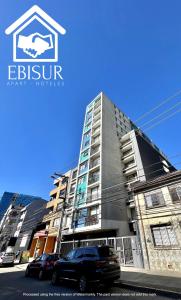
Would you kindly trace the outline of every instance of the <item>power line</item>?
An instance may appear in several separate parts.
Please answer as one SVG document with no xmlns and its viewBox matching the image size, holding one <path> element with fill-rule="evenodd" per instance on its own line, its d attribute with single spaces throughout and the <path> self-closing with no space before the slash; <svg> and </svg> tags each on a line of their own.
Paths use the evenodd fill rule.
<svg viewBox="0 0 181 300">
<path fill-rule="evenodd" d="M 168 112 L 170 112 L 174 108 L 180 105 L 181 103 L 181 101 L 180 101 L 174 105 L 170 108 L 164 111 L 155 117 L 148 121 L 142 124 L 141 127 L 142 129 L 144 127 L 151 122 L 157 119 L 161 116 L 167 113 Z"/>
<path fill-rule="evenodd" d="M 145 129 L 145 131 L 149 130 L 153 128 L 164 121 L 170 118 L 180 112 L 181 112 L 181 109 L 177 110 L 171 114 L 157 122 L 153 125 Z"/>
<path fill-rule="evenodd" d="M 170 101 L 177 96 L 181 94 L 181 90 L 178 90 L 177 92 L 163 100 L 161 103 L 154 107 L 150 110 L 141 115 L 140 117 L 135 120 L 135 122 L 137 122 L 141 120 L 156 110 L 162 106 Z"/>
</svg>

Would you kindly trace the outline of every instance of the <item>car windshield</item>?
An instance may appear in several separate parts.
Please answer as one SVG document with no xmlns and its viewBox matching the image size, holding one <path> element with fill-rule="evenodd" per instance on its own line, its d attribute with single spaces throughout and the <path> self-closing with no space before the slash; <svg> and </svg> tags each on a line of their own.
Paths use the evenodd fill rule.
<svg viewBox="0 0 181 300">
<path fill-rule="evenodd" d="M 102 247 L 98 248 L 99 255 L 102 257 L 105 257 L 116 256 L 114 249 L 109 247 Z"/>
</svg>

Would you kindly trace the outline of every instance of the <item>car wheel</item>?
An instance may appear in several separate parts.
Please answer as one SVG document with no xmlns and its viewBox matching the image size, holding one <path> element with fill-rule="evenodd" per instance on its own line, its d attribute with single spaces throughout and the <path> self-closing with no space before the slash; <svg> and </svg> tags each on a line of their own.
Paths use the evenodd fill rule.
<svg viewBox="0 0 181 300">
<path fill-rule="evenodd" d="M 58 276 L 57 271 L 53 271 L 52 277 L 51 281 L 52 285 L 57 285 L 58 283 Z"/>
<path fill-rule="evenodd" d="M 25 273 L 25 277 L 30 277 L 30 271 L 29 267 L 27 267 Z"/>
<path fill-rule="evenodd" d="M 87 291 L 87 287 L 88 285 L 86 277 L 83 275 L 82 275 L 79 280 L 79 288 L 80 292 L 84 293 L 85 292 Z"/>
<path fill-rule="evenodd" d="M 39 280 L 43 280 L 44 278 L 44 274 L 43 270 L 40 270 L 39 275 L 38 273 L 38 278 Z"/>
</svg>

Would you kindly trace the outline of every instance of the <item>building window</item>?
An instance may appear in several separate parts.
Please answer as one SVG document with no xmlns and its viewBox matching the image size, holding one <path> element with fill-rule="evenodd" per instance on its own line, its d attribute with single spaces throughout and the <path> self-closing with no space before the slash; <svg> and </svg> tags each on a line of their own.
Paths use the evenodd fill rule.
<svg viewBox="0 0 181 300">
<path fill-rule="evenodd" d="M 55 218 L 57 219 L 54 219 L 53 223 L 53 227 L 58 227 L 60 224 L 60 218 Z"/>
<path fill-rule="evenodd" d="M 81 164 L 80 167 L 79 174 L 81 174 L 85 172 L 87 170 L 88 164 L 86 161 L 85 163 Z"/>
<path fill-rule="evenodd" d="M 74 184 L 72 185 L 71 185 L 70 189 L 70 193 L 74 193 L 75 191 L 75 184 Z"/>
<path fill-rule="evenodd" d="M 165 225 L 159 225 L 153 226 L 151 227 L 154 244 L 156 246 L 162 247 L 167 246 L 174 246 L 178 244 L 177 241 L 176 236 L 174 230 L 172 226 L 168 224 L 163 224 Z"/>
<path fill-rule="evenodd" d="M 146 207 L 148 208 L 152 208 L 160 206 L 165 205 L 165 203 L 162 191 L 160 190 L 155 190 L 155 191 L 147 193 L 144 194 L 145 198 Z"/>
<path fill-rule="evenodd" d="M 170 185 L 169 190 L 172 200 L 173 203 L 178 202 L 180 202 L 181 204 L 181 185 L 174 185 L 176 186 L 171 186 Z"/>
<path fill-rule="evenodd" d="M 96 188 L 91 189 L 91 200 L 95 200 L 99 198 L 101 196 L 99 194 L 100 190 L 99 192 L 99 187 L 94 187 Z"/>
<path fill-rule="evenodd" d="M 60 204 L 57 204 L 57 209 L 56 207 L 57 211 L 58 211 L 62 209 L 62 203 L 58 203 Z"/>
<path fill-rule="evenodd" d="M 66 202 L 68 206 L 72 206 L 73 204 L 73 199 L 75 198 L 71 197 L 69 198 L 68 198 Z"/>
<path fill-rule="evenodd" d="M 59 194 L 59 198 L 65 198 L 66 190 L 64 189 L 62 190 L 60 190 Z"/>
<path fill-rule="evenodd" d="M 73 171 L 72 178 L 72 180 L 76 178 L 77 174 L 77 170 L 75 171 Z"/>
<path fill-rule="evenodd" d="M 80 185 L 84 183 L 85 181 L 86 183 L 86 178 L 87 178 L 85 174 L 84 176 L 80 177 L 78 181 L 78 185 Z"/>
</svg>

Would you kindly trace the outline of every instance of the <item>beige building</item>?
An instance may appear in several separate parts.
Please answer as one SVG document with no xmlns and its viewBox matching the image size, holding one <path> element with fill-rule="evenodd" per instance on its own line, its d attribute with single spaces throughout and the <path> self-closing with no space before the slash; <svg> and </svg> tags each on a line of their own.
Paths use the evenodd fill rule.
<svg viewBox="0 0 181 300">
<path fill-rule="evenodd" d="M 71 172 L 72 171 L 68 171 L 65 175 L 67 177 L 60 177 L 54 180 L 54 189 L 50 193 L 50 200 L 48 201 L 46 206 L 47 210 L 47 214 L 45 214 L 41 223 L 45 224 L 45 229 L 39 231 L 35 233 L 33 240 L 31 245 L 30 256 L 40 255 L 43 253 L 51 253 L 56 252 L 57 248 L 57 243 L 59 239 L 61 227 L 61 220 L 63 208 L 64 203 L 66 198 L 68 182 Z"/>
<path fill-rule="evenodd" d="M 137 225 L 139 230 L 143 254 L 145 268 L 159 271 L 168 270 L 179 272 L 181 272 L 181 171 L 177 171 L 146 182 L 137 184 L 134 187 L 135 205 Z"/>
</svg>

